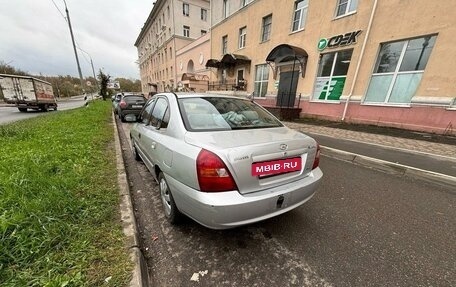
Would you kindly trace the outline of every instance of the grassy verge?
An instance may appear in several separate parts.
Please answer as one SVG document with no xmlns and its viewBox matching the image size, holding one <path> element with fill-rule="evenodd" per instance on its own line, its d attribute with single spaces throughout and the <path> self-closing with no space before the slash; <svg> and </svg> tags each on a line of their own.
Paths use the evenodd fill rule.
<svg viewBox="0 0 456 287">
<path fill-rule="evenodd" d="M 70 111 L 54 113 L 18 123 L 0 126 L 0 286 L 125 286 L 129 280 L 131 266 L 126 249 L 118 212 L 118 193 L 110 102 L 97 101 L 88 107 Z"/>
</svg>

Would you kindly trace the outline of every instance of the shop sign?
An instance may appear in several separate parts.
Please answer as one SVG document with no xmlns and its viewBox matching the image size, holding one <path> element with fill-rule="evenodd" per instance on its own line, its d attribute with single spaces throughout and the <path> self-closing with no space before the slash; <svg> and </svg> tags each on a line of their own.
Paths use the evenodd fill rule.
<svg viewBox="0 0 456 287">
<path fill-rule="evenodd" d="M 358 30 L 358 31 L 349 32 L 349 33 L 332 36 L 331 38 L 321 38 L 318 43 L 318 50 L 321 51 L 327 48 L 337 48 L 337 47 L 349 45 L 354 44 L 357 42 L 357 37 L 361 34 L 362 30 Z"/>
<path fill-rule="evenodd" d="M 345 84 L 346 76 L 339 76 L 337 77 L 331 77 L 333 78 L 325 77 L 317 78 L 315 88 L 314 95 L 314 99 L 323 100 L 339 100 L 343 90 Z"/>
</svg>

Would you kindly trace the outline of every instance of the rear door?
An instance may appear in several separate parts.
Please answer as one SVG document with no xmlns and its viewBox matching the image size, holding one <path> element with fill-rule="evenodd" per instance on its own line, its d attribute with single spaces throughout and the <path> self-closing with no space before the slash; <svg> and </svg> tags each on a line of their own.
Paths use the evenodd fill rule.
<svg viewBox="0 0 456 287">
<path fill-rule="evenodd" d="M 171 164 L 171 158 L 167 158 L 171 156 L 168 147 L 164 143 L 163 137 L 166 136 L 169 119 L 169 105 L 165 97 L 159 97 L 156 102 L 154 107 L 152 111 L 149 125 L 144 126 L 143 132 L 141 136 L 141 145 L 144 149 L 147 154 L 148 159 L 150 160 L 153 165 L 157 165 L 162 166 L 162 163 L 166 163 Z"/>
</svg>

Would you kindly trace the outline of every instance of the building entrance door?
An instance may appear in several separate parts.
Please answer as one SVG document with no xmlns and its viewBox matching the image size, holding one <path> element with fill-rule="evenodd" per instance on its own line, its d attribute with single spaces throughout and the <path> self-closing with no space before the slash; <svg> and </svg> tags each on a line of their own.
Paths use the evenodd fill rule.
<svg viewBox="0 0 456 287">
<path fill-rule="evenodd" d="M 277 106 L 284 107 L 293 107 L 295 102 L 297 85 L 299 77 L 299 71 L 290 71 L 286 72 L 280 72 L 280 78 L 277 97 Z"/>
</svg>

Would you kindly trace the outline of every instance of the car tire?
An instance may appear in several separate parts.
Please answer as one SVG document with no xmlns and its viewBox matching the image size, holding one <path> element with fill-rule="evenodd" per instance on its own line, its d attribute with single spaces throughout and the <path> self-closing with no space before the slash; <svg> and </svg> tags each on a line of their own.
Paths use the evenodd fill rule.
<svg viewBox="0 0 456 287">
<path fill-rule="evenodd" d="M 165 215 L 167 219 L 171 224 L 175 225 L 179 223 L 181 219 L 182 215 L 178 209 L 175 203 L 175 202 L 163 173 L 161 171 L 158 178 L 159 184 L 159 189 Z"/>
<path fill-rule="evenodd" d="M 27 108 L 19 108 L 17 109 L 21 112 L 27 112 Z"/>
<path fill-rule="evenodd" d="M 121 121 L 122 122 L 126 122 L 125 117 L 126 116 L 123 116 L 120 112 L 119 117 Z"/>
<path fill-rule="evenodd" d="M 142 160 L 141 157 L 140 157 L 138 152 L 134 141 L 132 141 L 132 147 L 133 145 L 132 151 L 134 158 L 136 161 L 140 161 Z"/>
</svg>

